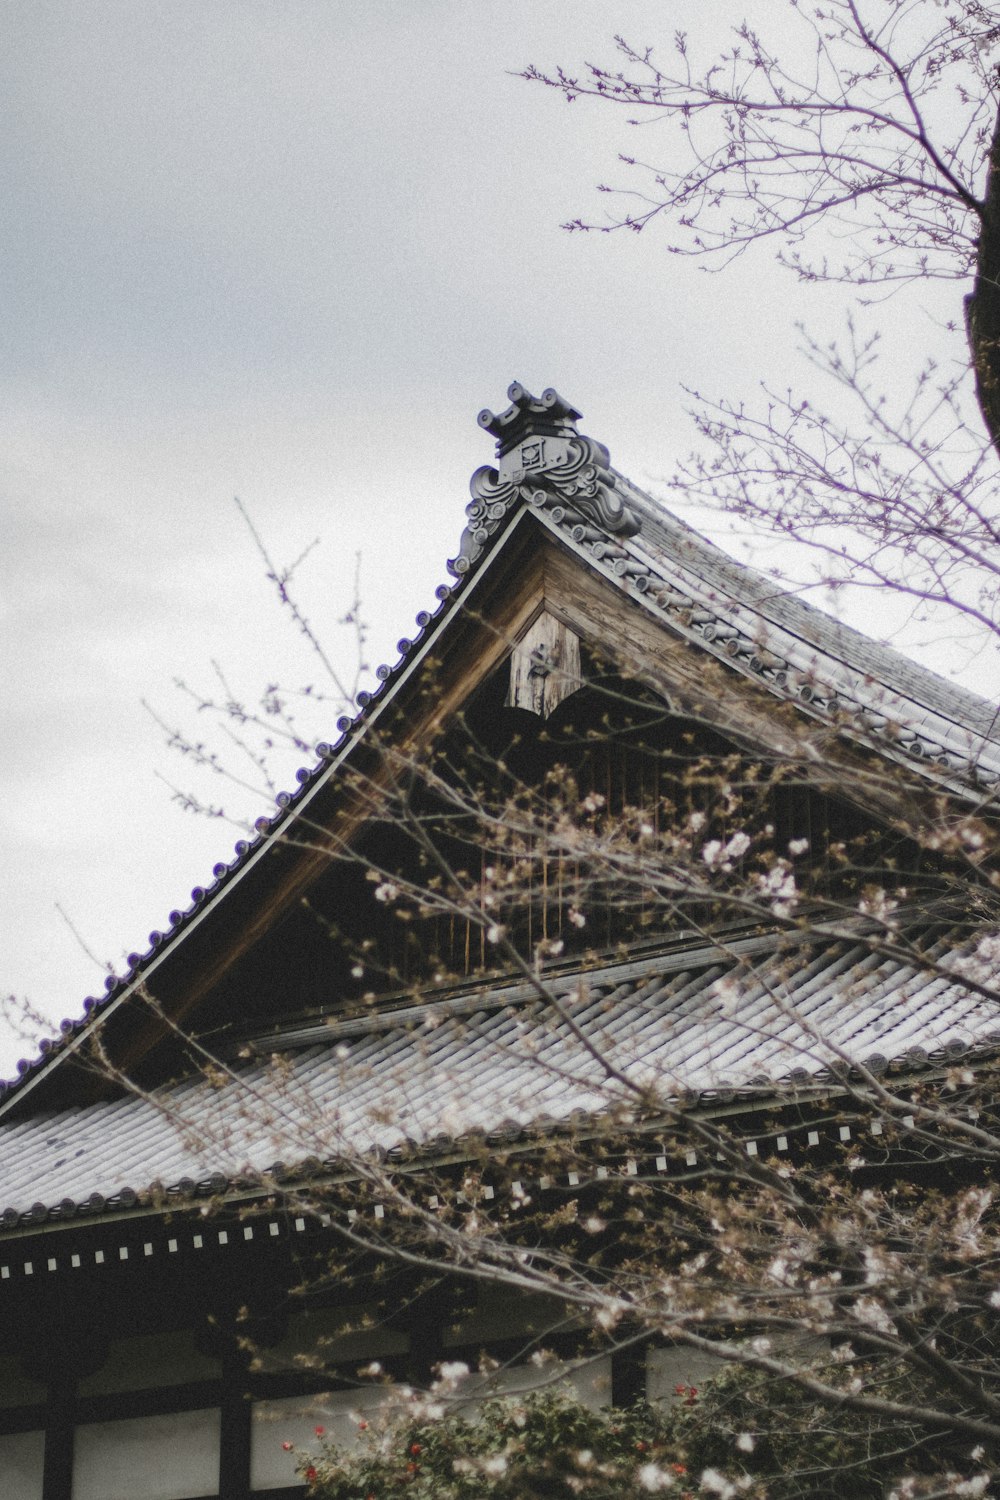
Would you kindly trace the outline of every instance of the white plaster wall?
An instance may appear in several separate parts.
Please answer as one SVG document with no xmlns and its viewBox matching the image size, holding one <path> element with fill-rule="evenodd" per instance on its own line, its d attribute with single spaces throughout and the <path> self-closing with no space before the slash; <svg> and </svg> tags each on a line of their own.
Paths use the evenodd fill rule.
<svg viewBox="0 0 1000 1500">
<path fill-rule="evenodd" d="M 341 1446 L 354 1447 L 362 1440 L 357 1421 L 390 1404 L 392 1391 L 377 1385 L 339 1392 L 254 1403 L 251 1445 L 251 1489 L 286 1488 L 302 1482 L 295 1470 L 296 1452 L 284 1451 L 282 1444 L 289 1441 L 299 1453 L 308 1453 L 318 1448 L 321 1440 L 314 1429 L 322 1425 L 326 1435 Z"/>
<path fill-rule="evenodd" d="M 80 1425 L 75 1433 L 72 1500 L 184 1500 L 217 1493 L 219 1480 L 219 1413 L 217 1408 L 109 1422 Z"/>
<path fill-rule="evenodd" d="M 0 1436 L 0 1497 L 4 1500 L 41 1500 L 44 1452 L 44 1431 L 33 1431 L 24 1433 Z"/>
<path fill-rule="evenodd" d="M 586 1407 L 595 1412 L 611 1403 L 611 1364 L 609 1356 L 601 1356 L 569 1368 L 560 1360 L 546 1361 L 540 1365 L 524 1364 L 505 1366 L 488 1374 L 472 1374 L 460 1383 L 457 1393 L 462 1400 L 470 1398 L 476 1404 L 493 1396 L 502 1397 L 526 1393 L 545 1387 L 550 1387 L 580 1401 Z"/>
<path fill-rule="evenodd" d="M 676 1386 L 681 1385 L 696 1387 L 707 1379 L 720 1373 L 724 1362 L 707 1354 L 677 1344 L 677 1346 L 649 1349 L 647 1356 L 647 1399 L 652 1402 L 675 1398 Z"/>
</svg>

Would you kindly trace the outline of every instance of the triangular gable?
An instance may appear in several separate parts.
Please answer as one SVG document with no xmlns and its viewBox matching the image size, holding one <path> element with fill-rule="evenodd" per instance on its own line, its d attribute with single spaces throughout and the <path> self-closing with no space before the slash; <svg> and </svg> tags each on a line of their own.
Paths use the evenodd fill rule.
<svg viewBox="0 0 1000 1500">
<path fill-rule="evenodd" d="M 1000 750 L 991 706 L 822 615 L 729 558 L 667 513 L 611 467 L 607 449 L 577 431 L 578 412 L 551 390 L 537 399 L 515 384 L 503 414 L 480 413 L 480 424 L 497 438 L 497 468 L 483 467 L 473 476 L 469 523 L 451 568 L 455 583 L 439 588 L 435 610 L 419 615 L 415 637 L 400 641 L 399 660 L 378 669 L 379 688 L 359 695 L 359 713 L 339 721 L 340 739 L 321 748 L 318 764 L 299 773 L 299 789 L 278 799 L 277 814 L 258 823 L 255 838 L 237 844 L 234 860 L 216 866 L 211 883 L 192 892 L 191 906 L 173 913 L 167 932 L 152 934 L 147 952 L 130 955 L 127 973 L 108 980 L 106 996 L 88 1001 L 84 1018 L 63 1023 L 62 1032 L 5 1092 L 4 1108 L 28 1094 L 87 1041 L 93 1027 L 124 1014 L 139 985 L 150 984 L 170 1014 L 183 1022 L 238 952 L 246 952 L 308 887 L 325 856 L 304 837 L 298 849 L 289 842 L 296 832 L 343 815 L 342 774 L 396 715 L 416 741 L 433 732 L 543 618 L 560 623 L 680 708 L 780 754 L 798 749 L 774 704 L 794 705 L 796 716 L 851 746 L 905 766 L 926 782 L 978 800 L 1000 775 Z M 143 1017 L 123 1043 L 123 1068 L 142 1053 Z M 425 669 L 433 658 L 435 695 L 426 693 Z"/>
<path fill-rule="evenodd" d="M 612 467 L 606 448 L 574 430 L 578 414 L 551 389 L 537 401 L 516 384 L 509 389 L 513 405 L 500 417 L 481 412 L 480 424 L 498 435 L 498 467 L 478 469 L 472 481 L 473 500 L 460 554 L 450 566 L 460 579 L 475 570 L 492 538 L 510 514 L 525 505 L 537 507 L 545 522 L 605 576 L 658 611 L 674 632 L 814 716 L 836 718 L 855 736 L 876 745 L 881 753 L 926 762 L 929 773 L 954 771 L 959 781 L 989 788 L 1000 778 L 1000 724 L 994 704 L 950 683 L 782 590 L 769 578 L 736 562 L 669 513 Z"/>
</svg>

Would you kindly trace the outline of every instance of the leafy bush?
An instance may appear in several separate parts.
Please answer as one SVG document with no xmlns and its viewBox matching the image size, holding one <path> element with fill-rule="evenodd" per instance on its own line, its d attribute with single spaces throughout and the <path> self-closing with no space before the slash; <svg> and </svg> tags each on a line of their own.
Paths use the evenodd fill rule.
<svg viewBox="0 0 1000 1500">
<path fill-rule="evenodd" d="M 360 1420 L 358 1444 L 348 1447 L 325 1441 L 314 1454 L 299 1454 L 299 1469 L 317 1500 L 384 1500 L 404 1493 L 412 1500 L 545 1500 L 572 1496 L 592 1500 L 619 1500 L 656 1492 L 678 1499 L 818 1500 L 849 1495 L 857 1500 L 882 1500 L 902 1474 L 910 1476 L 901 1493 L 919 1493 L 920 1476 L 936 1474 L 935 1493 L 948 1494 L 978 1466 L 965 1455 L 964 1474 L 956 1474 L 946 1455 L 914 1440 L 914 1433 L 898 1425 L 875 1425 L 867 1413 L 833 1412 L 796 1386 L 735 1366 L 698 1388 L 678 1386 L 673 1401 L 595 1413 L 561 1391 L 551 1390 L 468 1405 L 450 1404 L 441 1415 L 428 1416 L 426 1403 L 418 1402 L 389 1418 Z M 856 1378 L 857 1365 L 843 1379 Z M 978 1488 L 955 1493 L 985 1493 Z"/>
</svg>

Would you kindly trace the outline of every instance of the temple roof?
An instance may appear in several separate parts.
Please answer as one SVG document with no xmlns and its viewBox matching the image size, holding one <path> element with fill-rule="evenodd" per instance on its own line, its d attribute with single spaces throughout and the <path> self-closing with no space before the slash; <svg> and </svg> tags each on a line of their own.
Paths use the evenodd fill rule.
<svg viewBox="0 0 1000 1500">
<path fill-rule="evenodd" d="M 719 1101 L 761 1102 L 841 1091 L 847 1056 L 876 1074 L 902 1070 L 908 1075 L 996 1053 L 1000 1045 L 1000 1009 L 961 974 L 992 985 L 997 977 L 997 958 L 957 957 L 964 940 L 945 923 L 923 918 L 907 934 L 924 942 L 924 963 L 912 963 L 877 952 L 864 922 L 855 921 L 855 934 L 730 933 L 709 944 L 696 935 L 627 961 L 607 961 L 583 973 L 558 970 L 548 982 L 561 1015 L 529 983 L 488 983 L 430 991 L 420 1005 L 404 1003 L 384 1014 L 285 1026 L 231 1046 L 218 1073 L 75 1109 L 39 1113 L 4 1129 L 0 1229 L 77 1223 L 124 1209 L 161 1211 L 204 1195 L 259 1188 L 261 1172 L 280 1182 L 308 1158 L 312 1173 L 346 1169 L 367 1152 L 394 1153 L 476 1135 L 501 1153 L 513 1138 L 594 1117 L 633 1100 L 607 1068 L 669 1099 L 710 1107 Z M 581 1044 L 583 1031 L 597 1051 Z"/>
<path fill-rule="evenodd" d="M 458 554 L 449 565 L 455 582 L 439 587 L 434 608 L 419 615 L 412 636 L 400 640 L 398 659 L 377 668 L 375 690 L 359 694 L 357 714 L 339 720 L 337 741 L 319 746 L 316 763 L 299 771 L 297 790 L 279 796 L 276 813 L 258 821 L 255 837 L 238 842 L 232 859 L 216 864 L 210 881 L 192 891 L 190 903 L 172 912 L 166 930 L 150 934 L 147 948 L 129 955 L 126 973 L 108 978 L 105 995 L 87 1000 L 82 1018 L 69 1018 L 37 1058 L 20 1064 L 21 1080 L 34 1078 L 76 1042 L 227 896 L 229 889 L 337 776 L 401 685 L 438 645 L 516 528 L 533 525 L 617 590 L 623 605 L 661 626 L 666 640 L 686 642 L 781 703 L 793 702 L 801 713 L 861 745 L 977 805 L 1000 781 L 1000 730 L 994 705 L 928 671 L 789 594 L 764 575 L 735 561 L 668 512 L 612 467 L 607 448 L 578 431 L 579 411 L 550 390 L 537 399 L 519 385 L 510 387 L 511 406 L 498 416 L 482 412 L 479 423 L 497 437 L 497 467 L 483 466 L 472 478 L 468 522 Z M 0 1087 L 0 1100 L 19 1091 L 17 1083 Z"/>
</svg>

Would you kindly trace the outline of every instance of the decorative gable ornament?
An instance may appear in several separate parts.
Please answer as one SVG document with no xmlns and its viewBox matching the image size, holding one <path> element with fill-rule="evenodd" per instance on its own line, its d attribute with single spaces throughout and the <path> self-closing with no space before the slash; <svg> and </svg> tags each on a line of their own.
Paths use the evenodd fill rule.
<svg viewBox="0 0 1000 1500">
<path fill-rule="evenodd" d="M 479 412 L 478 424 L 497 439 L 497 467 L 481 466 L 469 481 L 472 501 L 467 508 L 468 525 L 462 537 L 459 554 L 447 566 L 459 578 L 475 563 L 489 539 L 519 499 L 532 506 L 552 510 L 556 521 L 564 520 L 568 511 L 577 513 L 581 523 L 620 537 L 632 537 L 640 532 L 640 520 L 619 496 L 607 448 L 575 429 L 582 414 L 550 387 L 537 399 L 516 381 L 507 390 L 512 404 L 498 416 L 488 409 Z"/>
<path fill-rule="evenodd" d="M 505 706 L 520 708 L 546 718 L 566 699 L 582 686 L 579 638 L 561 621 L 543 609 L 516 645 L 511 655 L 510 682 Z"/>
</svg>

